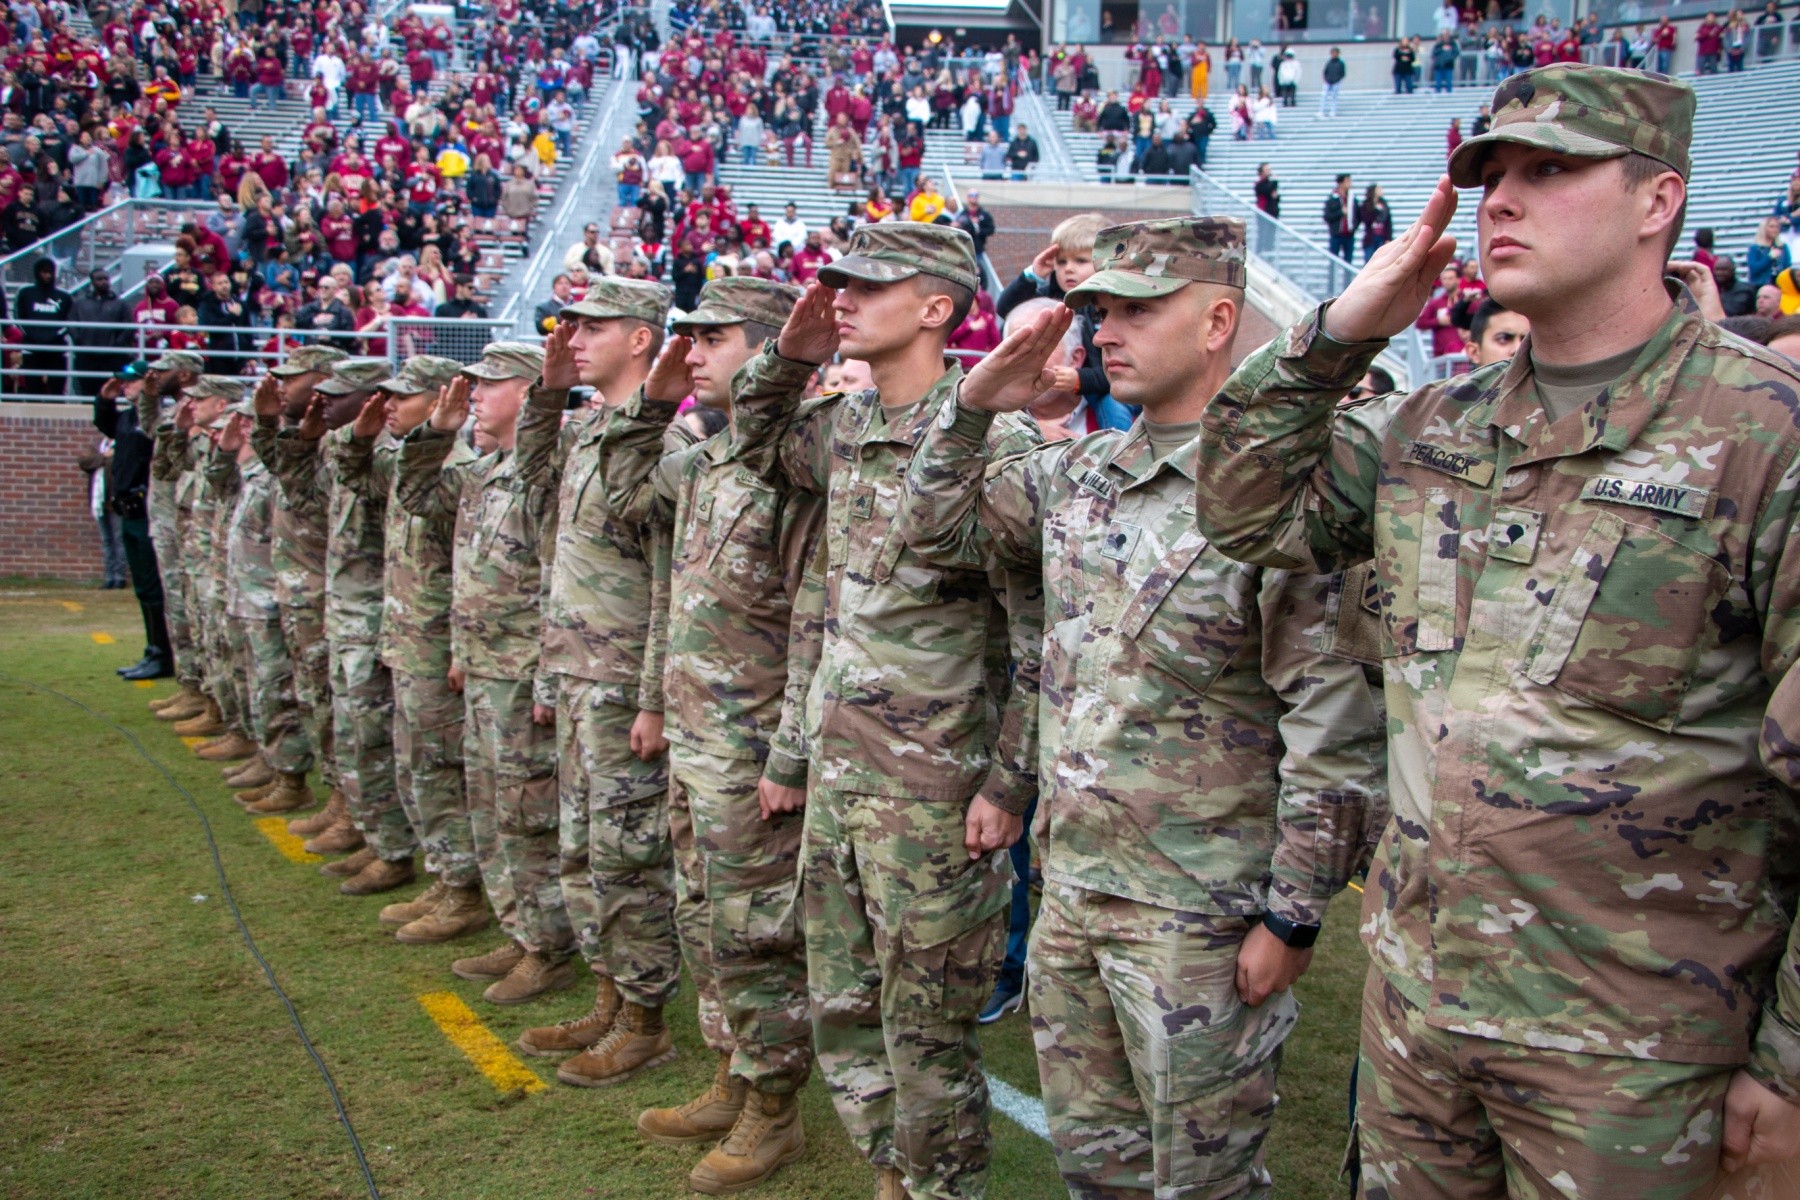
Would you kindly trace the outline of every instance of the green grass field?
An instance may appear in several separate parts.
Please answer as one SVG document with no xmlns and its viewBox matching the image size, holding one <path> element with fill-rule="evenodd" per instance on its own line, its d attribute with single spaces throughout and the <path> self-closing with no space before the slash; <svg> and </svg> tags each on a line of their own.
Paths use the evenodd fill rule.
<svg viewBox="0 0 1800 1200">
<path fill-rule="evenodd" d="M 198 760 L 144 706 L 172 688 L 122 684 L 112 669 L 137 658 L 141 631 L 131 595 L 16 583 L 0 590 L 0 872 L 0 1196 L 23 1198 L 355 1197 L 367 1194 L 323 1083 L 225 906 L 201 825 L 185 799 L 112 726 L 25 683 L 59 689 L 133 731 L 195 796 L 211 825 L 244 918 L 337 1083 L 382 1195 L 393 1199 L 680 1198 L 697 1153 L 640 1144 L 632 1123 L 642 1106 L 680 1102 L 704 1086 L 711 1074 L 687 992 L 675 1003 L 678 1063 L 620 1088 L 589 1091 L 555 1084 L 553 1060 L 522 1059 L 549 1086 L 501 1093 L 443 1036 L 416 999 L 424 993 L 454 992 L 508 1045 L 522 1028 L 575 1014 L 592 998 L 585 988 L 515 1009 L 496 1009 L 447 971 L 449 959 L 494 944 L 480 939 L 440 948 L 401 946 L 375 924 L 383 898 L 347 899 L 312 866 L 287 862 L 234 803 L 214 767 Z M 1342 1198 L 1338 1167 L 1346 1134 L 1345 1095 L 1363 967 L 1352 895 L 1342 899 L 1299 995 L 1306 1010 L 1286 1053 L 1280 1114 L 1269 1148 L 1278 1198 Z M 811 1199 L 871 1196 L 874 1176 L 852 1152 L 816 1077 L 804 1096 L 809 1155 L 755 1195 Z M 991 1195 L 998 1200 L 1063 1195 L 1047 1143 L 997 1113 Z M 988 1072 L 1035 1097 L 1037 1080 L 1026 1020 L 1014 1015 L 982 1034 Z"/>
</svg>

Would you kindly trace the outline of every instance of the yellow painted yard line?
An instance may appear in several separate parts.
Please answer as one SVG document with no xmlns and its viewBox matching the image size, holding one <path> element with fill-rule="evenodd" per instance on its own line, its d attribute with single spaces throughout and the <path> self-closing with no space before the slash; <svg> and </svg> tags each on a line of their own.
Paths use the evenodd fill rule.
<svg viewBox="0 0 1800 1200">
<path fill-rule="evenodd" d="M 1353 889 L 1360 894 L 1364 892 L 1364 887 L 1354 881 L 1348 881 L 1347 886 Z"/>
<path fill-rule="evenodd" d="M 65 610 L 71 613 L 79 613 L 84 611 L 84 606 L 77 602 L 64 600 L 58 602 Z"/>
<path fill-rule="evenodd" d="M 258 819 L 255 823 L 258 829 L 288 861 L 296 863 L 315 863 L 323 861 L 322 856 L 304 850 L 304 839 L 288 831 L 286 819 L 277 815 Z"/>
<path fill-rule="evenodd" d="M 90 636 L 95 643 L 99 645 L 110 645 L 115 644 L 115 640 L 113 636 L 107 633 L 101 632 L 93 632 Z"/>
<path fill-rule="evenodd" d="M 134 685 L 140 689 L 149 689 L 155 687 L 154 681 L 145 679 L 134 681 Z"/>
<path fill-rule="evenodd" d="M 441 1031 L 499 1091 L 506 1092 L 521 1089 L 528 1093 L 544 1090 L 546 1086 L 542 1079 L 523 1064 L 501 1040 L 486 1027 L 457 995 L 447 992 L 420 994 L 418 1001 Z"/>
<path fill-rule="evenodd" d="M 183 736 L 179 740 L 190 749 L 194 749 L 211 738 L 197 736 Z"/>
</svg>

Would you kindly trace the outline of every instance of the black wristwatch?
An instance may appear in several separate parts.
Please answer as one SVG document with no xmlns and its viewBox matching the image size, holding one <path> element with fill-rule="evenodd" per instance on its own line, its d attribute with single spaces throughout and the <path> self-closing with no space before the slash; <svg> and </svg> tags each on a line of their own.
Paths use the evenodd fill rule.
<svg viewBox="0 0 1800 1200">
<path fill-rule="evenodd" d="M 1262 918 L 1262 925 L 1288 947 L 1296 949 L 1312 948 L 1319 935 L 1321 926 L 1296 924 L 1272 912 L 1266 912 Z"/>
</svg>

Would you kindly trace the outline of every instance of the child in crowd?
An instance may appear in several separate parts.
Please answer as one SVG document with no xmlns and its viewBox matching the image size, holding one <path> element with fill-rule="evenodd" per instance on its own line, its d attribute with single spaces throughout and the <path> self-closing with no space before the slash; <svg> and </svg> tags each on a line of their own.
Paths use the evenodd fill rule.
<svg viewBox="0 0 1800 1200">
<path fill-rule="evenodd" d="M 996 302 L 996 314 L 1002 321 L 1012 309 L 1029 298 L 1040 297 L 1059 300 L 1095 273 L 1093 258 L 1095 241 L 1100 231 L 1113 221 L 1099 213 L 1088 213 L 1066 218 L 1053 229 L 1050 242 L 1021 274 L 1003 290 Z M 1110 386 L 1093 340 L 1098 323 L 1090 305 L 1076 311 L 1084 349 L 1082 365 L 1076 370 L 1081 394 L 1095 412 L 1118 407 L 1135 418 L 1135 411 L 1110 400 Z"/>
</svg>

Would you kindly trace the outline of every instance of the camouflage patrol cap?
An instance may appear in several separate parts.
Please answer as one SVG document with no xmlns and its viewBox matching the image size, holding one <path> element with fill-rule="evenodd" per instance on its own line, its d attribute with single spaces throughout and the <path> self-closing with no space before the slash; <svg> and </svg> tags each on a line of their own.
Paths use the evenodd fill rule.
<svg viewBox="0 0 1800 1200">
<path fill-rule="evenodd" d="M 635 318 L 659 328 L 665 323 L 673 296 L 672 288 L 661 283 L 605 276 L 590 282 L 582 300 L 563 307 L 558 314 L 558 320 L 583 316 L 596 319 Z"/>
<path fill-rule="evenodd" d="M 436 392 L 441 388 L 449 385 L 463 369 L 463 364 L 451 359 L 437 356 L 419 355 L 408 359 L 398 374 L 377 385 L 382 390 L 399 395 L 414 395 L 425 392 Z"/>
<path fill-rule="evenodd" d="M 378 358 L 346 358 L 329 365 L 330 375 L 316 386 L 315 391 L 329 395 L 344 395 L 360 391 L 371 390 L 387 379 L 391 374 L 387 360 Z"/>
<path fill-rule="evenodd" d="M 270 373 L 278 377 L 292 377 L 312 372 L 322 372 L 330 369 L 333 364 L 343 361 L 349 357 L 343 350 L 318 344 L 309 344 L 294 348 L 279 364 L 272 368 Z"/>
<path fill-rule="evenodd" d="M 673 325 L 676 333 L 686 334 L 695 327 L 733 325 L 749 321 L 776 327 L 784 325 L 795 303 L 804 293 L 800 287 L 752 277 L 725 277 L 707 282 L 699 295 L 697 307 Z"/>
<path fill-rule="evenodd" d="M 1463 141 L 1450 157 L 1448 172 L 1456 187 L 1478 187 L 1481 164 L 1496 143 L 1509 142 L 1542 148 L 1582 158 L 1612 159 L 1636 152 L 1660 161 L 1687 178 L 1691 172 L 1689 154 L 1696 103 L 1692 87 L 1666 76 L 1644 71 L 1577 64 L 1557 64 L 1515 74 L 1498 85 L 1492 101 L 1491 131 Z"/>
<path fill-rule="evenodd" d="M 542 346 L 518 342 L 494 342 L 485 347 L 482 361 L 462 368 L 463 373 L 477 380 L 496 381 L 516 378 L 536 381 L 542 374 L 544 352 Z"/>
<path fill-rule="evenodd" d="M 245 393 L 245 384 L 237 378 L 217 375 L 202 375 L 194 383 L 183 389 L 184 396 L 191 399 L 222 398 L 229 402 L 234 403 L 242 399 Z"/>
<path fill-rule="evenodd" d="M 160 371 L 179 371 L 184 370 L 199 373 L 205 369 L 202 357 L 198 354 L 186 351 L 168 351 L 150 363 L 148 369 Z"/>
<path fill-rule="evenodd" d="M 854 231 L 844 256 L 819 268 L 818 279 L 831 288 L 842 288 L 850 278 L 886 283 L 907 279 L 922 273 L 934 276 L 974 291 L 979 288 L 979 275 L 973 242 L 966 232 L 944 224 L 884 223 L 861 226 Z"/>
<path fill-rule="evenodd" d="M 1246 285 L 1245 224 L 1237 218 L 1201 216 L 1159 219 L 1109 227 L 1096 234 L 1093 256 L 1096 273 L 1064 296 L 1065 305 L 1081 308 L 1101 294 L 1131 298 L 1149 298 L 1170 295 L 1196 280 L 1240 288 Z"/>
</svg>

